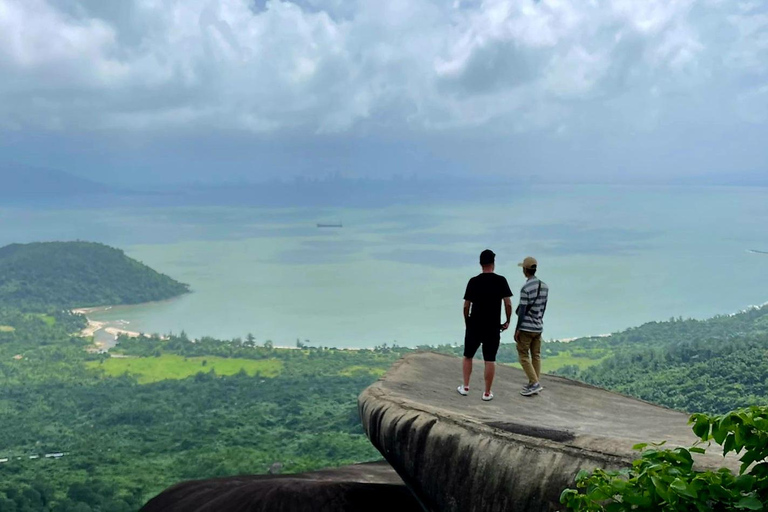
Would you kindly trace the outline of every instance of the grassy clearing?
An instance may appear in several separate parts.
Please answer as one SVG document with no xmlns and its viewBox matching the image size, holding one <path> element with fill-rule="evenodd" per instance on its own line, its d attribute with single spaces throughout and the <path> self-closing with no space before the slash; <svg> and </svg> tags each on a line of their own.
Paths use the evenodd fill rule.
<svg viewBox="0 0 768 512">
<path fill-rule="evenodd" d="M 339 376 L 351 377 L 362 374 L 368 374 L 380 377 L 386 373 L 385 369 L 367 367 L 363 366 L 356 365 L 345 368 L 339 372 Z"/>
<path fill-rule="evenodd" d="M 542 358 L 542 372 L 549 373 L 569 365 L 574 365 L 578 366 L 580 370 L 596 365 L 606 359 L 610 355 L 606 355 L 598 359 L 594 359 L 586 357 L 581 357 L 572 355 L 571 352 L 560 352 L 562 353 L 552 356 Z M 520 363 L 514 363 L 511 365 L 520 368 Z"/>
<path fill-rule="evenodd" d="M 15 328 L 11 326 L 4 325 L 0 325 L 0 332 L 14 332 L 15 330 Z"/>
<path fill-rule="evenodd" d="M 133 358 L 111 358 L 101 363 L 97 361 L 86 363 L 89 368 L 104 370 L 105 376 L 119 376 L 127 373 L 136 377 L 140 384 L 146 384 L 170 379 L 177 380 L 186 378 L 201 372 L 207 373 L 215 369 L 216 375 L 233 375 L 243 370 L 250 376 L 258 374 L 267 377 L 275 377 L 281 372 L 283 365 L 281 361 L 272 359 L 260 360 L 225 358 L 211 356 L 186 358 L 176 355 L 166 354 L 159 357 Z"/>
<path fill-rule="evenodd" d="M 53 326 L 57 323 L 54 317 L 50 315 L 40 314 L 38 314 L 34 315 L 41 319 L 49 326 Z"/>
</svg>

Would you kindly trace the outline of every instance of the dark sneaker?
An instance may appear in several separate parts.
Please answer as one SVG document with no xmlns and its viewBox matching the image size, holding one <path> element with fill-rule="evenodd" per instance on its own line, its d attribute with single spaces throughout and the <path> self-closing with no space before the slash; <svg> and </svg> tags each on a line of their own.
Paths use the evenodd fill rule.
<svg viewBox="0 0 768 512">
<path fill-rule="evenodd" d="M 531 396 L 535 394 L 538 394 L 543 388 L 540 383 L 536 383 L 532 385 L 531 385 L 526 389 L 522 391 L 521 390 L 521 395 L 526 396 Z"/>
</svg>

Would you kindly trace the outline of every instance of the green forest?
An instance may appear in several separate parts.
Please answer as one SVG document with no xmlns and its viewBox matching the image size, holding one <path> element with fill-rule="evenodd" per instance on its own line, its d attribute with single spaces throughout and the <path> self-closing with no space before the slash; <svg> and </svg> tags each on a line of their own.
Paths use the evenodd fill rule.
<svg viewBox="0 0 768 512">
<path fill-rule="evenodd" d="M 88 242 L 45 242 L 47 243 L 13 244 L 0 248 L 0 305 L 27 311 L 43 312 L 53 308 L 69 308 L 141 303 L 171 298 L 190 291 L 188 286 L 160 273 L 125 255 L 121 250 L 100 244 Z"/>
<path fill-rule="evenodd" d="M 280 467 L 282 472 L 295 472 L 380 458 L 363 434 L 356 410 L 356 395 L 375 380 L 400 354 L 388 349 L 361 352 L 315 349 L 296 350 L 267 348 L 209 340 L 199 345 L 183 338 L 144 340 L 123 339 L 125 354 L 152 352 L 145 359 L 173 361 L 167 365 L 144 365 L 151 375 L 113 374 L 108 364 L 121 358 L 85 352 L 87 341 L 71 334 L 81 328 L 82 316 L 62 315 L 56 318 L 5 311 L 0 317 L 0 324 L 13 328 L 0 333 L 0 462 L 0 492 L 0 511 L 133 511 L 162 489 L 181 480 L 247 473 L 266 473 L 270 467 Z M 187 377 L 176 373 L 185 360 L 199 370 Z M 216 373 L 217 363 L 228 358 L 227 376 Z"/>
<path fill-rule="evenodd" d="M 356 396 L 410 349 L 386 346 L 360 351 L 307 347 L 298 341 L 295 349 L 279 349 L 253 335 L 231 340 L 190 339 L 184 334 L 147 338 L 122 338 L 109 355 L 87 351 L 93 340 L 79 337 L 86 318 L 67 309 L 119 297 L 126 303 L 173 290 L 162 278 L 146 280 L 138 292 L 118 290 L 123 284 L 99 284 L 99 295 L 86 285 L 74 291 L 59 283 L 49 301 L 43 285 L 26 286 L 23 300 L 13 303 L 22 282 L 33 282 L 43 261 L 33 257 L 34 263 L 20 259 L 9 266 L 15 279 L 3 275 L 0 325 L 0 512 L 52 511 L 107 512 L 136 510 L 151 497 L 180 480 L 272 472 L 292 473 L 381 458 L 364 436 L 357 413 Z M 685 411 L 718 414 L 743 405 L 766 405 L 768 377 L 768 306 L 702 321 L 677 319 L 651 323 L 606 337 L 584 338 L 568 343 L 547 343 L 544 348 L 546 370 Z M 515 344 L 503 344 L 498 355 L 500 364 L 516 364 Z M 459 355 L 461 346 L 419 347 Z M 5 247 L 0 253 L 5 265 L 14 258 Z M 108 271 L 112 264 L 95 264 L 90 267 Z"/>
<path fill-rule="evenodd" d="M 584 349 L 584 353 L 609 351 L 611 355 L 597 364 L 581 370 L 571 365 L 558 369 L 556 373 L 672 408 L 687 412 L 725 413 L 735 408 L 768 404 L 768 306 L 750 309 L 737 315 L 715 317 L 706 321 L 675 319 L 651 323 L 616 334 L 607 338 L 580 340 L 573 346 L 573 350 Z"/>
</svg>

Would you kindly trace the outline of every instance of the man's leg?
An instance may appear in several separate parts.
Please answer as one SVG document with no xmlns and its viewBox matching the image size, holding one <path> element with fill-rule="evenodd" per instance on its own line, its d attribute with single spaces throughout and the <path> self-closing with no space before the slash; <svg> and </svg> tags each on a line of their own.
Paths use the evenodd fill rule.
<svg viewBox="0 0 768 512">
<path fill-rule="evenodd" d="M 538 382 L 538 376 L 533 368 L 529 354 L 532 338 L 530 333 L 524 331 L 520 331 L 520 341 L 517 342 L 517 350 L 519 358 L 519 361 L 529 381 L 529 385 Z"/>
<path fill-rule="evenodd" d="M 485 392 L 486 396 L 491 394 L 492 386 L 495 375 L 495 362 L 500 343 L 500 339 L 498 339 L 493 341 L 487 340 L 483 342 L 483 357 L 485 362 L 484 369 Z"/>
<path fill-rule="evenodd" d="M 465 388 L 469 388 L 470 379 L 472 371 L 473 365 L 473 359 L 465 357 L 463 359 L 463 383 Z"/>
<path fill-rule="evenodd" d="M 473 359 L 475 354 L 480 346 L 480 342 L 478 337 L 468 332 L 465 332 L 465 340 L 463 366 L 462 368 L 463 372 L 463 384 L 466 390 L 469 386 L 473 363 Z"/>
<path fill-rule="evenodd" d="M 542 338 L 541 333 L 536 333 L 532 338 L 531 345 L 532 366 L 537 376 L 537 381 L 541 378 L 541 350 Z"/>
<path fill-rule="evenodd" d="M 492 389 L 492 384 L 494 379 L 495 373 L 495 361 L 486 361 L 484 368 L 485 392 L 486 394 L 490 394 Z"/>
</svg>

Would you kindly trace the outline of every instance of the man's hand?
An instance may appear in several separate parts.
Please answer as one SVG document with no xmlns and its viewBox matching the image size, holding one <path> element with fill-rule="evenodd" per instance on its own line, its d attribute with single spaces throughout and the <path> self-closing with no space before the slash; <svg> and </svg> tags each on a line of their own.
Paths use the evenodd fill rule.
<svg viewBox="0 0 768 512">
<path fill-rule="evenodd" d="M 501 331 L 504 331 L 508 329 L 509 327 L 509 321 L 504 322 L 506 323 L 501 324 Z"/>
<path fill-rule="evenodd" d="M 516 330 L 515 333 L 514 338 L 515 342 L 520 342 L 520 330 Z"/>
</svg>

